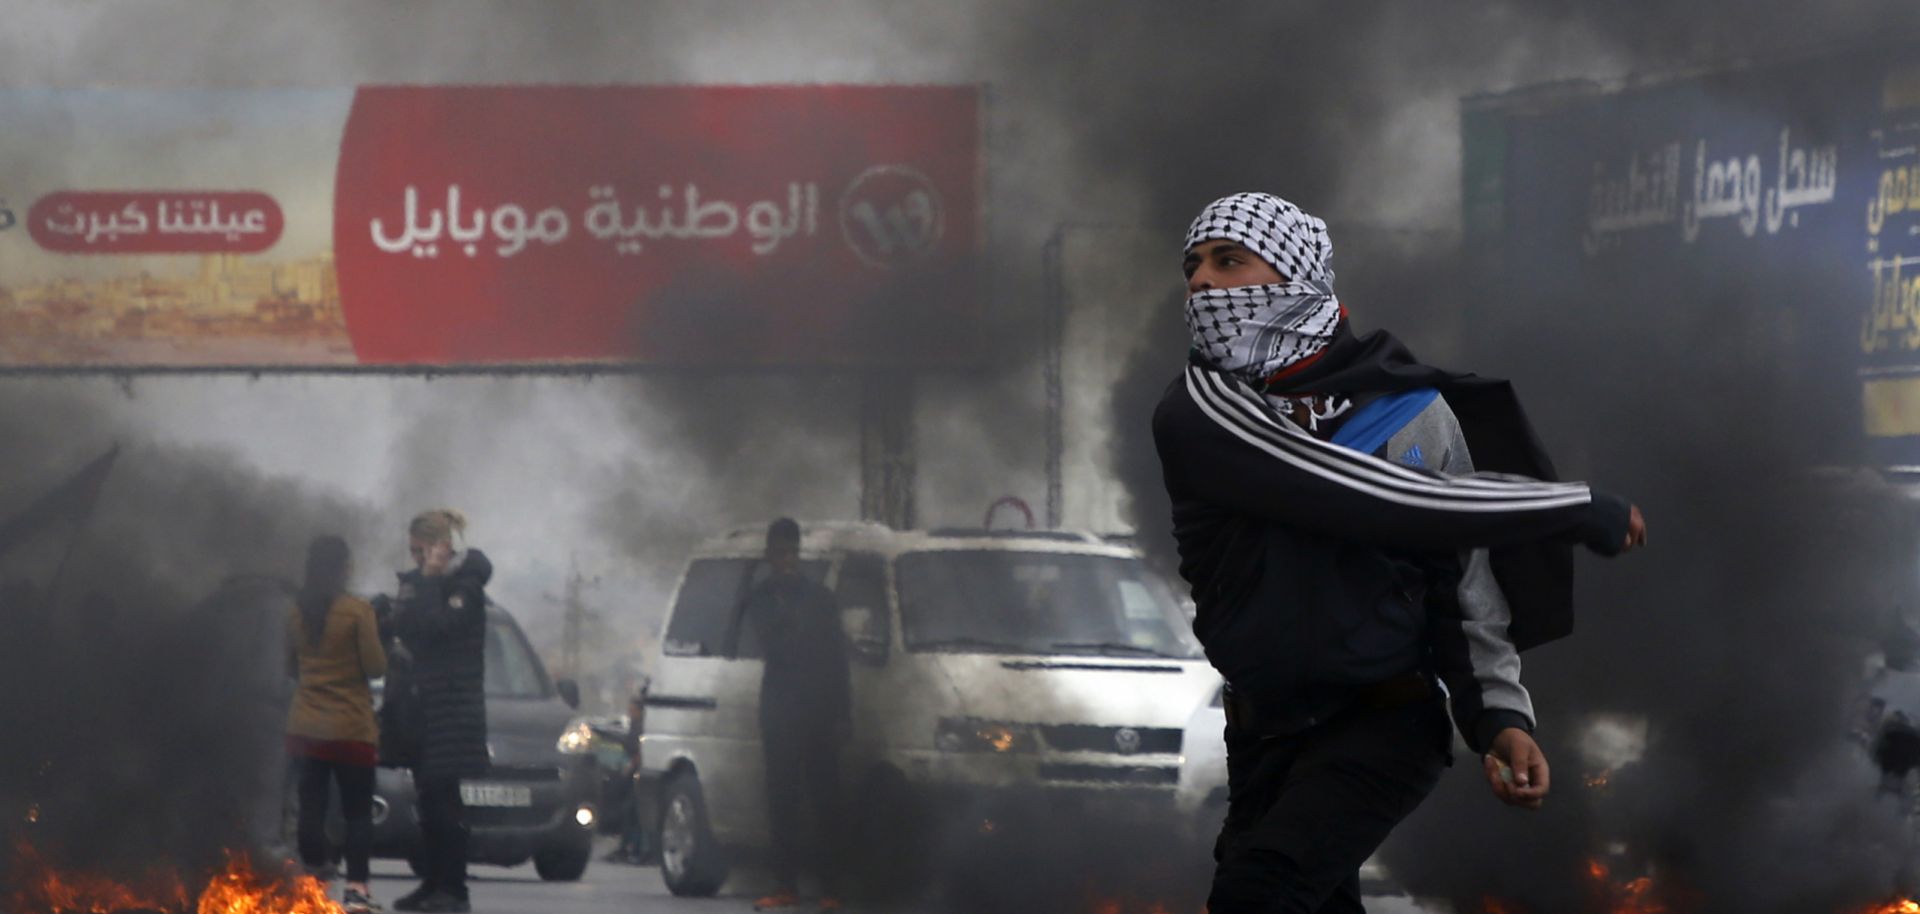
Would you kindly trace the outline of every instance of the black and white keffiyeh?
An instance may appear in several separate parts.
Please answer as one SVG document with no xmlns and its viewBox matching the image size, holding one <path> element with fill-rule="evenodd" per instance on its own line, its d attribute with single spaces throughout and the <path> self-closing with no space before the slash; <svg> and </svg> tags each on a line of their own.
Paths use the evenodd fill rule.
<svg viewBox="0 0 1920 914">
<path fill-rule="evenodd" d="M 1186 315 L 1196 356 L 1209 367 L 1244 378 L 1258 388 L 1275 375 L 1323 352 L 1344 322 L 1344 311 L 1334 294 L 1330 239 L 1324 222 L 1287 201 L 1266 193 L 1240 193 L 1217 200 L 1200 213 L 1187 234 L 1183 255 L 1202 242 L 1223 239 L 1239 243 L 1274 267 L 1285 278 L 1283 283 L 1201 291 L 1187 298 Z"/>
</svg>

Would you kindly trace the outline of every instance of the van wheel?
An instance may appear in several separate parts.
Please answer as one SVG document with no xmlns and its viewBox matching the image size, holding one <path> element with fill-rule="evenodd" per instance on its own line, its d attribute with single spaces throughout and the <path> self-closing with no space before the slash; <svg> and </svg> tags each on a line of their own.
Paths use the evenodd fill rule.
<svg viewBox="0 0 1920 914">
<path fill-rule="evenodd" d="M 674 895 L 686 897 L 708 897 L 714 895 L 725 881 L 728 867 L 712 834 L 702 791 L 697 775 L 685 771 L 670 778 L 663 791 L 663 809 L 660 830 L 660 866 L 664 882 Z"/>
</svg>

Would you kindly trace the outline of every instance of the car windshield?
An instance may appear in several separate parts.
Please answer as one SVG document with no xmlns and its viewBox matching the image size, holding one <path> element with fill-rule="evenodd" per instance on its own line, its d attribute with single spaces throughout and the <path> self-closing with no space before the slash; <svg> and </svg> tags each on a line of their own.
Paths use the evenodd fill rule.
<svg viewBox="0 0 1920 914">
<path fill-rule="evenodd" d="M 550 693 L 550 686 L 537 658 L 517 628 L 508 620 L 496 618 L 489 620 L 485 645 L 484 670 L 485 691 L 488 697 L 531 699 L 547 698 Z"/>
<path fill-rule="evenodd" d="M 907 646 L 910 650 L 1190 658 L 1200 655 L 1172 592 L 1163 579 L 1138 559 L 1080 554 L 981 550 L 910 553 L 899 558 L 896 566 L 902 622 Z"/>
</svg>

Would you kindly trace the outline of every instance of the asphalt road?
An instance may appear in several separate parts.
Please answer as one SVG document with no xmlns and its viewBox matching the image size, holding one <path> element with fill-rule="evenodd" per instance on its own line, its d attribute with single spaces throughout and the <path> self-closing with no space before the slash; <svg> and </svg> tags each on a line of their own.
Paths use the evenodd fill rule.
<svg viewBox="0 0 1920 914">
<path fill-rule="evenodd" d="M 573 883 L 548 883 L 541 881 L 530 864 L 510 868 L 476 865 L 470 869 L 470 894 L 475 914 L 639 914 L 685 912 L 750 912 L 752 897 L 738 893 L 714 899 L 680 899 L 673 896 L 661 881 L 658 868 L 606 863 L 598 858 L 611 846 L 603 843 L 596 850 L 596 858 L 581 881 Z M 417 882 L 402 861 L 374 861 L 372 886 L 376 901 L 388 907 L 393 899 L 411 890 Z"/>
<path fill-rule="evenodd" d="M 738 868 L 718 897 L 710 899 L 684 899 L 673 896 L 663 884 L 657 866 L 637 866 L 609 863 L 600 859 L 611 847 L 611 839 L 602 838 L 583 880 L 573 883 L 542 883 L 530 864 L 511 868 L 476 865 L 470 869 L 470 896 L 475 914 L 674 914 L 678 912 L 707 912 L 713 914 L 752 911 L 752 900 L 770 889 L 764 874 L 747 867 Z M 376 901 L 384 905 L 412 889 L 417 882 L 402 861 L 375 860 L 372 887 Z M 960 911 L 951 905 L 925 904 L 882 908 L 851 906 L 848 914 L 994 914 L 998 911 Z M 1140 903 L 1125 904 L 1116 909 L 1090 903 L 1059 914 L 1148 914 L 1151 905 Z M 1165 914 L 1193 914 L 1201 907 L 1196 899 L 1192 911 L 1169 907 Z M 1050 912 L 1023 911 L 1018 914 L 1054 914 Z M 797 910 L 812 913 L 811 905 Z"/>
<path fill-rule="evenodd" d="M 718 897 L 709 899 L 684 899 L 673 896 L 663 883 L 657 865 L 639 866 L 609 863 L 600 859 L 612 846 L 612 838 L 602 838 L 596 846 L 595 857 L 582 880 L 572 883 L 543 883 L 530 864 L 514 867 L 475 865 L 470 868 L 470 896 L 475 914 L 676 914 L 680 912 L 705 912 L 717 914 L 752 911 L 752 901 L 768 890 L 764 875 L 747 868 L 738 869 Z M 412 890 L 417 882 L 402 861 L 374 860 L 372 887 L 377 902 L 390 908 L 391 900 Z M 921 909 L 895 908 L 881 912 L 862 907 L 851 914 L 916 914 Z M 796 909 L 811 914 L 812 906 Z"/>
<path fill-rule="evenodd" d="M 657 866 L 637 866 L 608 863 L 598 858 L 611 848 L 611 839 L 603 839 L 583 880 L 573 883 L 544 883 L 529 865 L 511 868 L 475 865 L 470 872 L 470 894 L 475 914 L 676 914 L 681 911 L 726 914 L 752 911 L 752 899 L 768 890 L 764 875 L 742 867 L 714 899 L 684 899 L 673 896 L 662 883 Z M 417 884 L 403 862 L 375 860 L 373 887 L 376 900 L 386 906 Z M 1197 896 L 1190 910 L 1170 904 L 1160 909 L 1134 898 L 1113 908 L 1094 899 L 1072 905 L 1058 914 L 1196 914 L 1201 906 Z M 849 914 L 1001 914 L 995 910 L 958 910 L 954 905 L 928 904 L 886 908 L 850 907 Z M 1418 906 L 1403 897 L 1368 897 L 1367 910 L 1379 914 L 1429 914 L 1438 909 Z M 1006 914 L 1055 914 L 1028 910 Z"/>
</svg>

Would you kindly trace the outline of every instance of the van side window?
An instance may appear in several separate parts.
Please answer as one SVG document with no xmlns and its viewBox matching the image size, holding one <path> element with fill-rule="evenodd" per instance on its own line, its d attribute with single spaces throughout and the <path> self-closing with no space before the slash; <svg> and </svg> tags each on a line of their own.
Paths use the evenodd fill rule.
<svg viewBox="0 0 1920 914">
<path fill-rule="evenodd" d="M 721 656 L 727 652 L 730 631 L 743 595 L 748 569 L 757 560 L 743 559 L 702 559 L 691 562 L 674 608 L 662 651 L 669 656 Z"/>
<path fill-rule="evenodd" d="M 842 616 L 842 621 L 849 643 L 861 651 L 883 653 L 890 642 L 890 620 L 888 592 L 884 557 L 876 554 L 858 553 L 848 555 L 842 564 L 836 589 L 836 596 Z"/>
<path fill-rule="evenodd" d="M 739 659 L 764 659 L 764 650 L 758 627 L 746 615 L 746 604 L 754 589 L 764 582 L 770 571 L 762 559 L 749 560 L 745 588 L 741 591 L 735 614 L 737 618 L 733 642 L 729 649 L 729 656 Z M 800 564 L 800 572 L 817 583 L 824 583 L 830 562 L 823 560 L 803 560 Z"/>
</svg>

